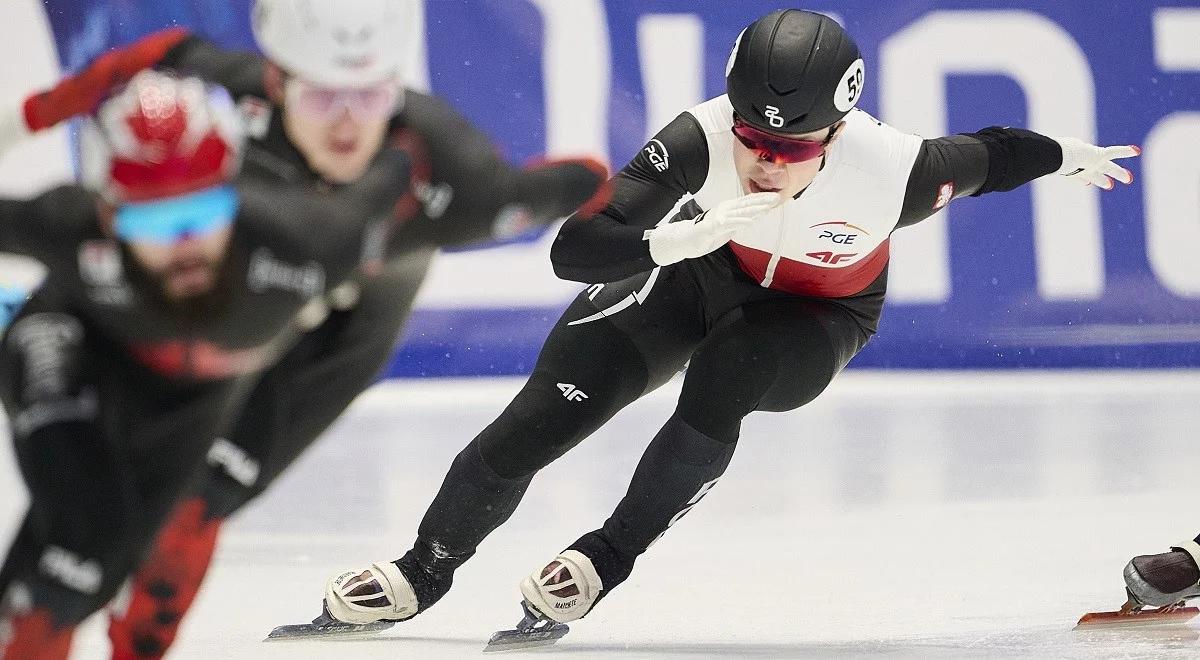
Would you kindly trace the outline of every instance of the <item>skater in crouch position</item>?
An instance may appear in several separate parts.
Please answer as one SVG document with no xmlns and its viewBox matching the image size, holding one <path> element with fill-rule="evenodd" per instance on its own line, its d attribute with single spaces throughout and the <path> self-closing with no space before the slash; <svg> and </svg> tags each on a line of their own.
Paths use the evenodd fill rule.
<svg viewBox="0 0 1200 660">
<path fill-rule="evenodd" d="M 267 181 L 286 181 L 319 189 L 338 188 L 361 179 L 373 157 L 388 144 L 402 146 L 413 158 L 416 187 L 407 199 L 416 214 L 404 224 L 373 235 L 370 258 L 355 276 L 321 302 L 300 339 L 259 379 L 242 414 L 221 431 L 194 493 L 181 503 L 133 580 L 124 607 L 114 608 L 110 635 L 116 660 L 158 658 L 168 650 L 209 566 L 222 523 L 261 493 L 376 379 L 391 355 L 438 248 L 492 240 L 569 215 L 582 205 L 593 212 L 605 204 L 607 168 L 592 159 L 549 159 L 524 169 L 505 164 L 491 140 L 441 100 L 403 86 L 406 44 L 421 26 L 413 23 L 409 3 L 396 0 L 347 0 L 315 3 L 298 0 L 256 0 L 252 28 L 265 55 L 227 52 L 181 29 L 165 30 L 98 58 L 91 66 L 46 92 L 32 95 L 8 124 L 18 133 L 45 128 L 88 108 L 111 81 L 148 66 L 163 66 L 195 74 L 230 88 L 247 118 L 250 136 L 244 176 Z M 360 40 L 345 40 L 344 34 L 362 35 Z M 321 217 L 311 229 L 320 231 Z"/>
<path fill-rule="evenodd" d="M 82 168 L 86 186 L 62 186 L 29 200 L 0 199 L 0 250 L 27 255 L 45 263 L 49 273 L 0 340 L 0 395 L 10 423 L 17 462 L 30 492 L 28 511 L 0 570 L 0 656 L 5 660 L 67 658 L 75 626 L 110 600 L 147 551 L 162 524 L 199 469 L 223 421 L 243 403 L 248 380 L 275 361 L 295 336 L 294 318 L 314 299 L 350 275 L 361 264 L 363 242 L 374 220 L 389 226 L 404 223 L 409 161 L 404 151 L 385 148 L 359 182 L 336 191 L 235 177 L 244 151 L 237 112 L 227 92 L 201 81 L 145 71 L 103 103 L 82 130 Z"/>
<path fill-rule="evenodd" d="M 863 63 L 857 45 L 834 20 L 813 12 L 785 10 L 768 13 L 741 32 L 727 64 L 727 93 L 685 111 L 659 132 L 613 180 L 613 201 L 597 213 L 578 213 L 563 226 L 550 256 L 559 277 L 595 284 L 579 295 L 552 330 L 529 380 L 501 415 L 459 453 L 417 530 L 416 543 L 402 558 L 337 574 L 327 584 L 324 604 L 332 618 L 349 623 L 408 619 L 430 607 L 450 589 L 453 572 L 473 555 L 486 536 L 510 517 L 536 473 L 576 445 L 631 402 L 661 385 L 687 365 L 677 409 L 648 444 L 622 501 L 600 527 L 584 534 L 519 584 L 526 604 L 541 617 L 562 623 L 583 617 L 630 575 L 637 557 L 714 488 L 734 454 L 743 417 L 755 411 L 791 411 L 815 399 L 876 331 L 886 287 L 890 234 L 936 213 L 954 199 L 1013 189 L 1042 176 L 1056 174 L 1107 190 L 1133 176 L 1111 160 L 1136 155 L 1135 147 L 1098 147 L 1070 138 L 1053 138 L 1017 128 L 990 127 L 974 133 L 927 139 L 900 132 L 853 108 L 864 89 Z"/>
</svg>

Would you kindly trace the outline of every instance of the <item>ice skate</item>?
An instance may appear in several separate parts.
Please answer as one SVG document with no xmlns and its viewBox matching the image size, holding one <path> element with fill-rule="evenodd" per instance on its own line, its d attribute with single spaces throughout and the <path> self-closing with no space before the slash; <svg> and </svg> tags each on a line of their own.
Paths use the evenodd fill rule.
<svg viewBox="0 0 1200 660">
<path fill-rule="evenodd" d="M 1125 567 L 1124 575 L 1128 600 L 1117 612 L 1086 613 L 1076 627 L 1178 624 L 1186 622 L 1200 614 L 1200 608 L 1184 606 L 1187 600 L 1200 595 L 1200 544 L 1189 541 L 1164 553 L 1134 557 Z"/>
<path fill-rule="evenodd" d="M 267 639 L 274 640 L 307 637 L 339 636 L 378 632 L 392 627 L 394 623 L 412 618 L 418 611 L 417 595 L 398 567 L 393 562 L 379 562 L 361 570 L 346 571 L 331 578 L 327 584 L 322 613 L 310 623 L 279 626 L 270 632 Z"/>
<path fill-rule="evenodd" d="M 565 624 L 584 617 L 599 599 L 603 587 L 599 576 L 591 560 L 584 554 L 575 550 L 566 550 L 543 568 L 526 577 L 521 583 L 520 588 L 524 599 L 522 606 L 525 616 L 514 629 L 496 632 L 483 650 L 489 652 L 522 649 L 553 644 L 570 630 Z"/>
</svg>

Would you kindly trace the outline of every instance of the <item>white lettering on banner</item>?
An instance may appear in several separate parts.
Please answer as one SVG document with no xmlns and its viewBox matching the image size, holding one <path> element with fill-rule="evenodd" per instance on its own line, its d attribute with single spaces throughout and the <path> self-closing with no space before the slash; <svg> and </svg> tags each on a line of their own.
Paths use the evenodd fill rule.
<svg viewBox="0 0 1200 660">
<path fill-rule="evenodd" d="M 546 149 L 549 154 L 608 154 L 608 113 L 611 79 L 610 39 L 603 4 L 600 0 L 532 0 L 531 4 L 541 12 L 544 28 L 543 69 L 546 98 Z M 416 301 L 420 308 L 491 308 L 518 305 L 563 305 L 578 292 L 578 284 L 555 277 L 548 256 L 557 231 L 557 226 L 551 226 L 536 243 L 519 243 L 482 251 L 447 253 L 436 259 Z M 478 272 L 505 273 L 506 280 L 520 285 L 500 288 L 478 286 Z M 689 106 L 685 103 L 673 109 L 676 114 Z"/>
<path fill-rule="evenodd" d="M 639 18 L 637 27 L 639 59 L 646 107 L 646 136 L 651 137 L 676 117 L 683 109 L 691 107 L 703 101 L 704 49 L 704 25 L 698 16 L 691 14 L 648 14 Z"/>
<path fill-rule="evenodd" d="M 0 67 L 0 88 L 7 103 L 14 103 L 32 90 L 45 89 L 59 80 L 62 75 L 59 64 L 59 56 L 44 3 L 38 0 L 5 0 L 0 3 L 0 25 L 13 26 L 5 31 L 4 39 L 0 43 L 0 61 L 11 62 L 13 66 Z M 74 178 L 68 125 L 64 124 L 36 134 L 14 145 L 8 145 L 0 159 L 0 195 L 24 197 Z"/>
<path fill-rule="evenodd" d="M 1096 142 L 1094 84 L 1089 63 L 1075 40 L 1060 26 L 1038 14 L 1021 11 L 934 11 L 883 41 L 881 48 L 881 118 L 901 129 L 933 137 L 948 133 L 945 78 L 952 74 L 1003 74 L 1019 83 L 1029 103 L 1029 128 L 1044 134 L 1076 137 L 1089 142 Z M 1104 257 L 1097 189 L 1072 186 L 1053 178 L 1032 183 L 1038 292 L 1047 300 L 1096 299 L 1104 290 Z M 933 303 L 947 301 L 951 292 L 948 237 L 944 210 L 931 219 L 895 234 L 889 278 L 889 298 L 896 303 Z M 1037 43 L 1038 49 L 1012 48 L 1013 43 Z M 996 263 L 995 268 L 1009 268 L 1008 264 Z"/>
<path fill-rule="evenodd" d="M 1200 8 L 1159 8 L 1154 11 L 1153 19 L 1154 37 L 1154 55 L 1157 66 L 1166 71 L 1191 72 L 1200 71 L 1200 46 L 1197 42 L 1197 35 L 1200 35 Z"/>
<path fill-rule="evenodd" d="M 1196 264 L 1195 248 L 1200 242 L 1200 164 L 1194 157 L 1195 146 L 1200 144 L 1200 112 L 1177 112 L 1157 123 L 1146 138 L 1143 168 L 1144 176 L 1145 224 L 1148 259 L 1152 270 L 1163 286 L 1175 294 L 1184 297 L 1200 297 L 1200 266 Z"/>
<path fill-rule="evenodd" d="M 574 0 L 568 3 L 557 0 L 531 0 L 542 16 L 544 39 L 542 54 L 545 100 L 546 149 L 548 154 L 608 153 L 608 112 L 611 83 L 611 63 L 606 15 L 601 0 Z"/>
<path fill-rule="evenodd" d="M 1148 259 L 1153 272 L 1167 289 L 1179 296 L 1200 297 L 1200 268 L 1195 264 L 1194 248 L 1200 241 L 1200 163 L 1192 155 L 1200 141 L 1200 112 L 1178 112 L 1170 115 L 1155 125 L 1146 139 L 1144 161 L 1145 224 Z M 1168 71 L 1200 71 L 1200 44 L 1196 37 L 1200 30 L 1200 9 L 1158 9 L 1154 15 L 1155 60 L 1159 68 Z"/>
</svg>

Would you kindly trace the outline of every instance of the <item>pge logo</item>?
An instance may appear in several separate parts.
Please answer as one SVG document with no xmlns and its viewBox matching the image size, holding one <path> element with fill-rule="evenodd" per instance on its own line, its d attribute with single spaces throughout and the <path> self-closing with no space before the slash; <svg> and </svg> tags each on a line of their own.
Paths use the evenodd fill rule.
<svg viewBox="0 0 1200 660">
<path fill-rule="evenodd" d="M 669 154 L 664 144 L 660 141 L 656 139 L 652 139 L 644 149 L 648 159 L 653 165 L 657 171 L 662 172 L 666 171 L 669 167 Z"/>
<path fill-rule="evenodd" d="M 949 181 L 942 184 L 939 188 L 938 193 L 933 206 L 933 210 L 939 210 L 949 204 L 953 197 L 955 189 L 955 185 L 953 181 Z"/>
<path fill-rule="evenodd" d="M 852 245 L 861 234 L 871 235 L 867 230 L 843 221 L 821 223 L 811 226 L 810 229 L 816 229 L 821 228 L 816 240 L 827 240 L 839 245 Z"/>
</svg>

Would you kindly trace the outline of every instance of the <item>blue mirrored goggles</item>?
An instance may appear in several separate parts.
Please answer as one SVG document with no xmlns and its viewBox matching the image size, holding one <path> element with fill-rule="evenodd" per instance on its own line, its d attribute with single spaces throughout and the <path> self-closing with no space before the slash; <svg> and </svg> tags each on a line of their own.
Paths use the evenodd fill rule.
<svg viewBox="0 0 1200 660">
<path fill-rule="evenodd" d="M 188 236 L 204 235 L 228 227 L 235 217 L 239 206 L 237 191 L 231 186 L 225 185 L 190 194 L 157 201 L 124 204 L 117 209 L 115 216 L 115 232 L 121 240 L 131 242 L 173 243 Z"/>
</svg>

